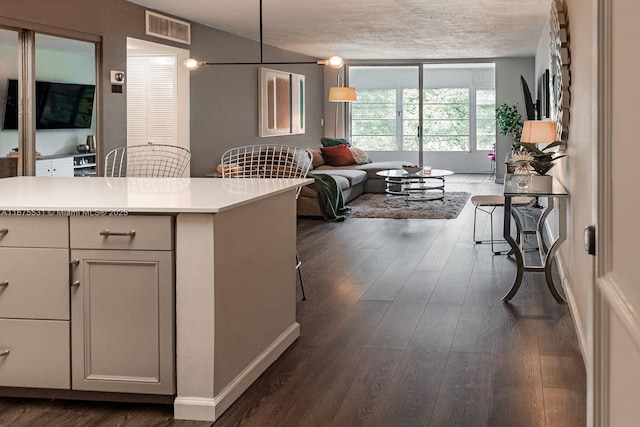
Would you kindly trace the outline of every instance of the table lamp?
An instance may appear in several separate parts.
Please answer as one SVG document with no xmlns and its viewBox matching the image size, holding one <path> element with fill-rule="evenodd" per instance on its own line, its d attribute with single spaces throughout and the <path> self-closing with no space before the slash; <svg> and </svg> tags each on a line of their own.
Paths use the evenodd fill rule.
<svg viewBox="0 0 640 427">
<path fill-rule="evenodd" d="M 537 143 L 550 143 L 556 140 L 556 125 L 554 121 L 546 120 L 528 120 L 524 122 L 520 142 L 539 144 Z"/>
</svg>

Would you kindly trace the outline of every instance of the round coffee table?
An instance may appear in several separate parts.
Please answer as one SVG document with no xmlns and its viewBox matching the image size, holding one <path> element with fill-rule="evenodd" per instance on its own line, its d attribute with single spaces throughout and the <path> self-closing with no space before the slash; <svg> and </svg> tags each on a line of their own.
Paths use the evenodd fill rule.
<svg viewBox="0 0 640 427">
<path fill-rule="evenodd" d="M 388 194 L 404 196 L 406 201 L 423 201 L 440 200 L 444 198 L 445 190 L 445 177 L 455 174 L 449 170 L 433 169 L 429 172 L 425 172 L 421 170 L 415 173 L 410 173 L 401 169 L 395 169 L 393 170 L 385 170 L 377 172 L 376 174 L 385 178 L 386 187 L 384 191 Z M 411 197 L 412 194 L 417 194 L 421 197 Z"/>
</svg>

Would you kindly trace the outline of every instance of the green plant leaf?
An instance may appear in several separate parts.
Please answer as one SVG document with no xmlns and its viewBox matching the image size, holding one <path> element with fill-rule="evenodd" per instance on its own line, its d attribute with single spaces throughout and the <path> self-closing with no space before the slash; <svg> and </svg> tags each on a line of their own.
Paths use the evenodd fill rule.
<svg viewBox="0 0 640 427">
<path fill-rule="evenodd" d="M 555 141 L 550 143 L 541 150 L 544 151 L 545 151 L 549 149 L 553 148 L 562 144 L 562 142 L 560 141 Z"/>
<path fill-rule="evenodd" d="M 533 154 L 537 154 L 539 155 L 544 154 L 543 151 L 538 148 L 535 144 L 526 142 L 520 142 L 520 146 L 521 144 L 522 146 Z"/>
</svg>

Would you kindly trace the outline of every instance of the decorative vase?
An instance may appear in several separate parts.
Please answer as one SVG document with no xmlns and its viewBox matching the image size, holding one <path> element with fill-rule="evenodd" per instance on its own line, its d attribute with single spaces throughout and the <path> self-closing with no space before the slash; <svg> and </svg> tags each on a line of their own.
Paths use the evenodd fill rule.
<svg viewBox="0 0 640 427">
<path fill-rule="evenodd" d="M 89 148 L 89 152 L 94 153 L 95 151 L 95 140 L 94 135 L 88 135 L 87 138 L 87 144 L 86 144 Z"/>
<path fill-rule="evenodd" d="M 553 176 L 549 175 L 531 175 L 530 186 L 530 191 L 551 192 L 552 189 Z"/>
</svg>

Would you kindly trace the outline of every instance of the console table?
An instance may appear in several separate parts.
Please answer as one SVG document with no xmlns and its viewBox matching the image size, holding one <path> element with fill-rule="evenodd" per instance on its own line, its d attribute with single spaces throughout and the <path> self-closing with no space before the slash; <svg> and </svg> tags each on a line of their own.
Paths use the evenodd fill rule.
<svg viewBox="0 0 640 427">
<path fill-rule="evenodd" d="M 427 201 L 444 199 L 445 190 L 445 176 L 454 175 L 453 171 L 448 170 L 432 169 L 429 173 L 422 170 L 412 173 L 400 169 L 394 170 L 385 170 L 377 172 L 376 174 L 385 178 L 386 187 L 385 192 L 392 195 L 401 195 L 405 196 L 405 200 Z M 423 197 L 417 198 L 410 198 L 412 193 L 419 193 Z M 434 191 L 437 193 L 432 197 L 424 197 L 430 191 Z"/>
<path fill-rule="evenodd" d="M 569 194 L 554 177 L 552 189 L 548 191 L 538 191 L 528 188 L 524 190 L 518 188 L 518 175 L 506 173 L 504 183 L 504 195 L 505 199 L 504 210 L 504 238 L 509 244 L 515 257 L 517 265 L 517 273 L 512 287 L 503 298 L 504 302 L 512 299 L 518 291 L 521 285 L 524 272 L 544 272 L 547 286 L 552 295 L 558 303 L 563 304 L 567 302 L 560 294 L 554 282 L 551 271 L 553 258 L 559 247 L 566 238 L 566 204 Z M 520 230 L 519 245 L 511 234 L 512 198 L 521 196 L 532 197 L 545 197 L 548 202 L 546 207 L 540 216 L 535 230 Z M 524 258 L 524 234 L 535 234 L 537 241 L 541 265 L 528 265 Z M 558 213 L 558 237 L 548 248 L 543 237 L 545 222 L 549 215 L 555 208 Z"/>
</svg>

